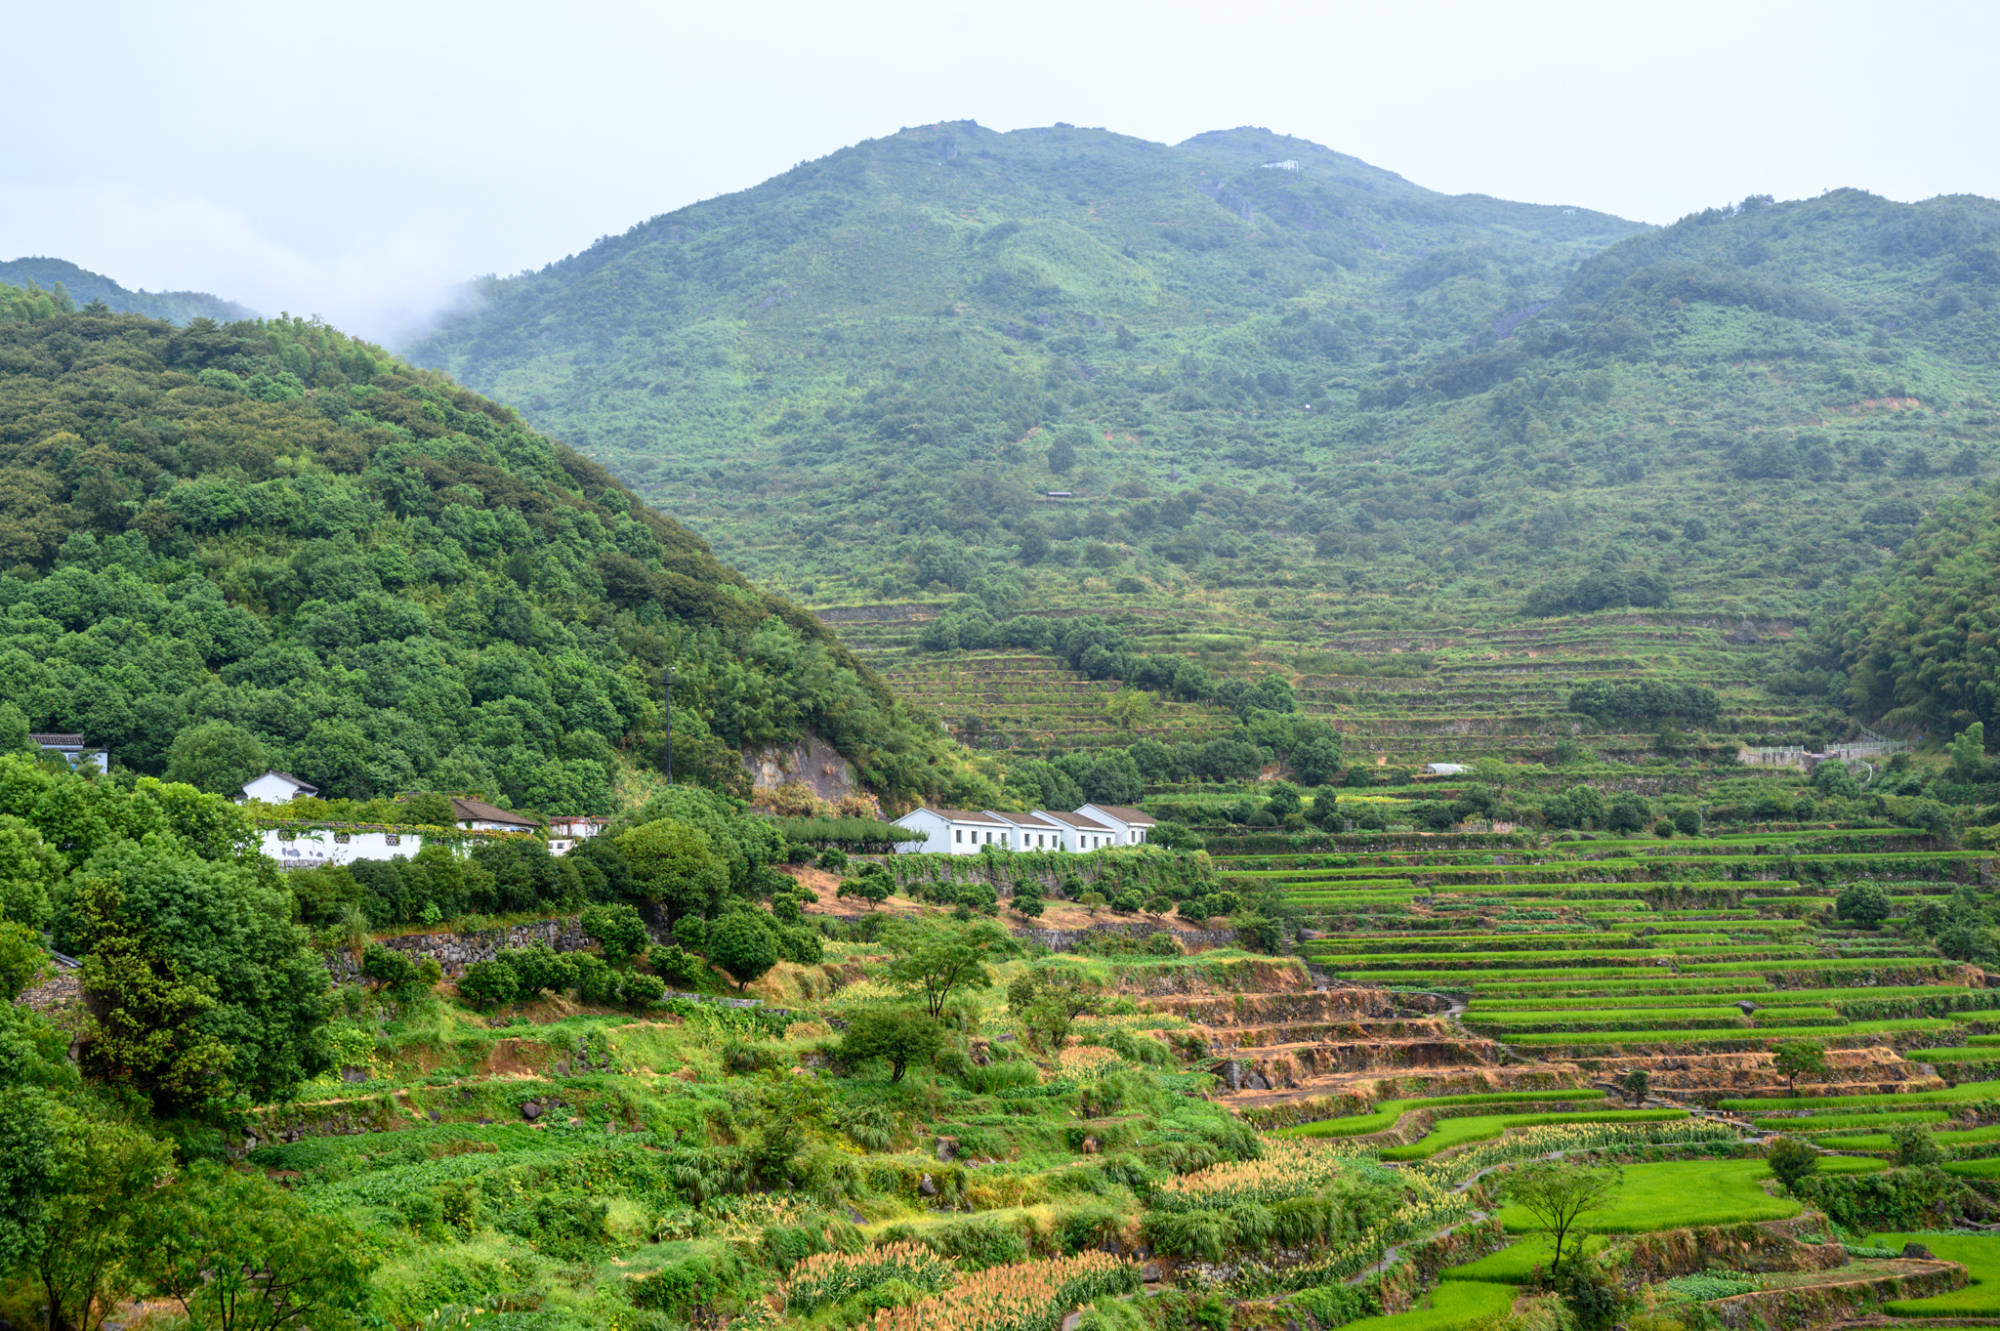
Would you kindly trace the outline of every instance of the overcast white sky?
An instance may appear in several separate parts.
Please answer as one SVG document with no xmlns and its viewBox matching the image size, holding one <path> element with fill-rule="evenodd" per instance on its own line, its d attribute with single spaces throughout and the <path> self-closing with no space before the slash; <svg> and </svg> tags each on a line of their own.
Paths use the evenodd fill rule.
<svg viewBox="0 0 2000 1331">
<path fill-rule="evenodd" d="M 970 4 L 939 0 L 615 4 L 348 0 L 324 5 L 64 1 L 12 7 L 0 118 L 0 259 L 51 253 L 138 287 L 207 289 L 267 312 L 315 313 L 382 339 L 472 274 L 537 267 L 664 210 L 753 185 L 794 164 L 905 126 L 966 117 L 999 130 L 1065 121 L 1167 142 L 1248 123 L 1310 139 L 1439 190 L 1583 205 L 1657 223 L 1756 192 L 1798 198 L 1848 184 L 1907 201 L 1951 192 L 2000 196 L 2000 82 L 1989 75 L 2000 32 L 1997 0 L 1679 0 L 1675 3 L 1265 3 L 1260 0 L 1031 0 Z"/>
</svg>

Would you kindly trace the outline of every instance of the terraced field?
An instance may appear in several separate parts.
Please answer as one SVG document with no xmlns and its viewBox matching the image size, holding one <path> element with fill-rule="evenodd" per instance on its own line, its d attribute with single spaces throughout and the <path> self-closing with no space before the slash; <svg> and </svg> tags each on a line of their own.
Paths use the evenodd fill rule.
<svg viewBox="0 0 2000 1331">
<path fill-rule="evenodd" d="M 1581 681 L 1701 683 L 1717 690 L 1725 711 L 1715 731 L 1752 742 L 1786 736 L 1801 723 L 1798 710 L 1775 704 L 1762 682 L 1792 627 L 1784 621 L 1757 625 L 1694 612 L 1602 615 L 1538 621 L 1512 620 L 1495 606 L 1492 627 L 1426 626 L 1427 616 L 1358 608 L 1329 597 L 1286 598 L 1293 609 L 1286 619 L 1210 597 L 1185 603 L 1082 593 L 1061 609 L 1036 613 L 1099 616 L 1119 625 L 1138 650 L 1186 655 L 1225 675 L 1280 673 L 1294 681 L 1302 711 L 1334 720 L 1353 750 L 1392 764 L 1519 756 L 1590 728 L 1565 709 L 1569 691 Z M 917 650 L 918 635 L 944 606 L 915 602 L 827 607 L 817 612 L 905 695 L 941 716 L 959 738 L 978 746 L 1046 751 L 1128 743 L 1142 735 L 1163 739 L 1203 738 L 1228 728 L 1221 711 L 1162 700 L 1149 722 L 1128 731 L 1108 724 L 1102 706 L 1115 684 L 1084 679 L 1059 662 L 1031 652 L 969 651 L 934 654 Z M 1655 734 L 1593 730 L 1591 743 L 1610 753 L 1646 751 Z"/>
<path fill-rule="evenodd" d="M 1899 1090 L 1941 1087 L 1938 1072 L 1967 1079 L 2000 1073 L 2000 989 L 1986 989 L 1984 974 L 1888 930 L 1850 929 L 1834 918 L 1834 901 L 1846 882 L 1883 882 L 1897 916 L 1992 878 L 1993 856 L 1934 844 L 1901 829 L 1794 830 L 1709 838 L 1565 840 L 1497 848 L 1493 837 L 1395 837 L 1338 836 L 1330 854 L 1216 854 L 1225 881 L 1276 892 L 1310 929 L 1300 952 L 1335 985 L 1377 989 L 1448 1012 L 1459 1041 L 1438 1040 L 1472 1067 L 1530 1060 L 1576 1066 L 1605 1083 L 1633 1067 L 1647 1067 L 1660 1088 L 1708 1096 L 1782 1089 L 1767 1052 L 1779 1040 L 1810 1040 L 1831 1050 L 1827 1085 Z M 1266 1079 L 1297 1094 L 1336 1089 L 1352 1077 L 1302 1065 L 1295 1054 Z"/>
</svg>

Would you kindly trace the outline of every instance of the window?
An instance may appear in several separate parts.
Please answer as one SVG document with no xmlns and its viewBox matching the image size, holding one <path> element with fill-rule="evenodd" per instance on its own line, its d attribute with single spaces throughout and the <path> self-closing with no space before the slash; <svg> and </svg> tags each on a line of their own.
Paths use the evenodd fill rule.
<svg viewBox="0 0 2000 1331">
<path fill-rule="evenodd" d="M 336 844 L 348 844 L 350 840 L 350 834 L 343 831 L 334 833 L 334 840 Z"/>
<path fill-rule="evenodd" d="M 290 842 L 296 840 L 297 832 L 292 829 L 286 828 L 278 830 L 278 839 L 282 842 Z"/>
<path fill-rule="evenodd" d="M 400 834 L 390 833 L 386 835 L 386 844 L 390 846 L 399 846 L 401 842 Z"/>
<path fill-rule="evenodd" d="M 964 834 L 963 829 L 954 829 L 954 839 L 955 843 L 962 843 Z"/>
</svg>

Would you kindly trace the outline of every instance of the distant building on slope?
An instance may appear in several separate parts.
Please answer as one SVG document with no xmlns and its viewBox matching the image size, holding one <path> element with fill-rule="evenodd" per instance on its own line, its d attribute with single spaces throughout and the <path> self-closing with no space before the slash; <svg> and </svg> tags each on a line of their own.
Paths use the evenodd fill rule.
<svg viewBox="0 0 2000 1331">
<path fill-rule="evenodd" d="M 472 799 L 452 796 L 451 801 L 456 825 L 462 829 L 470 830 L 512 832 L 534 832 L 541 829 L 542 824 L 539 820 Z"/>
<path fill-rule="evenodd" d="M 290 775 L 273 769 L 247 782 L 241 790 L 236 802 L 287 803 L 301 796 L 312 797 L 318 794 L 317 788 Z"/>
<path fill-rule="evenodd" d="M 60 754 L 72 768 L 88 767 L 101 773 L 108 772 L 108 751 L 102 747 L 87 743 L 83 734 L 32 732 L 28 738 L 43 752 Z"/>
</svg>

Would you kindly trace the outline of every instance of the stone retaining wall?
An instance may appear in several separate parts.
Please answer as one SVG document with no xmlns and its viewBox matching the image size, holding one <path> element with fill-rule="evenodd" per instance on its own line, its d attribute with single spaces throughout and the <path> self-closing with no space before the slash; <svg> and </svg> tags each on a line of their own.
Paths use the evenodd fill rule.
<svg viewBox="0 0 2000 1331">
<path fill-rule="evenodd" d="M 1065 930 L 1032 926 L 1017 928 L 1014 934 L 1025 941 L 1039 944 L 1057 952 L 1074 950 L 1083 941 L 1094 936 L 1121 935 L 1133 937 L 1147 937 L 1160 933 L 1171 933 L 1186 944 L 1205 947 L 1232 945 L 1238 941 L 1238 932 L 1233 929 L 1177 930 L 1146 921 L 1106 921 L 1081 930 Z"/>
<path fill-rule="evenodd" d="M 500 950 L 525 947 L 540 941 L 558 952 L 583 951 L 594 945 L 583 932 L 578 916 L 531 921 L 501 929 L 466 932 L 446 931 L 391 936 L 378 940 L 383 946 L 417 959 L 428 958 L 437 960 L 447 976 L 457 976 L 471 963 L 492 960 Z M 359 975 L 359 958 L 341 951 L 328 959 L 329 968 L 340 982 L 351 980 Z"/>
</svg>

